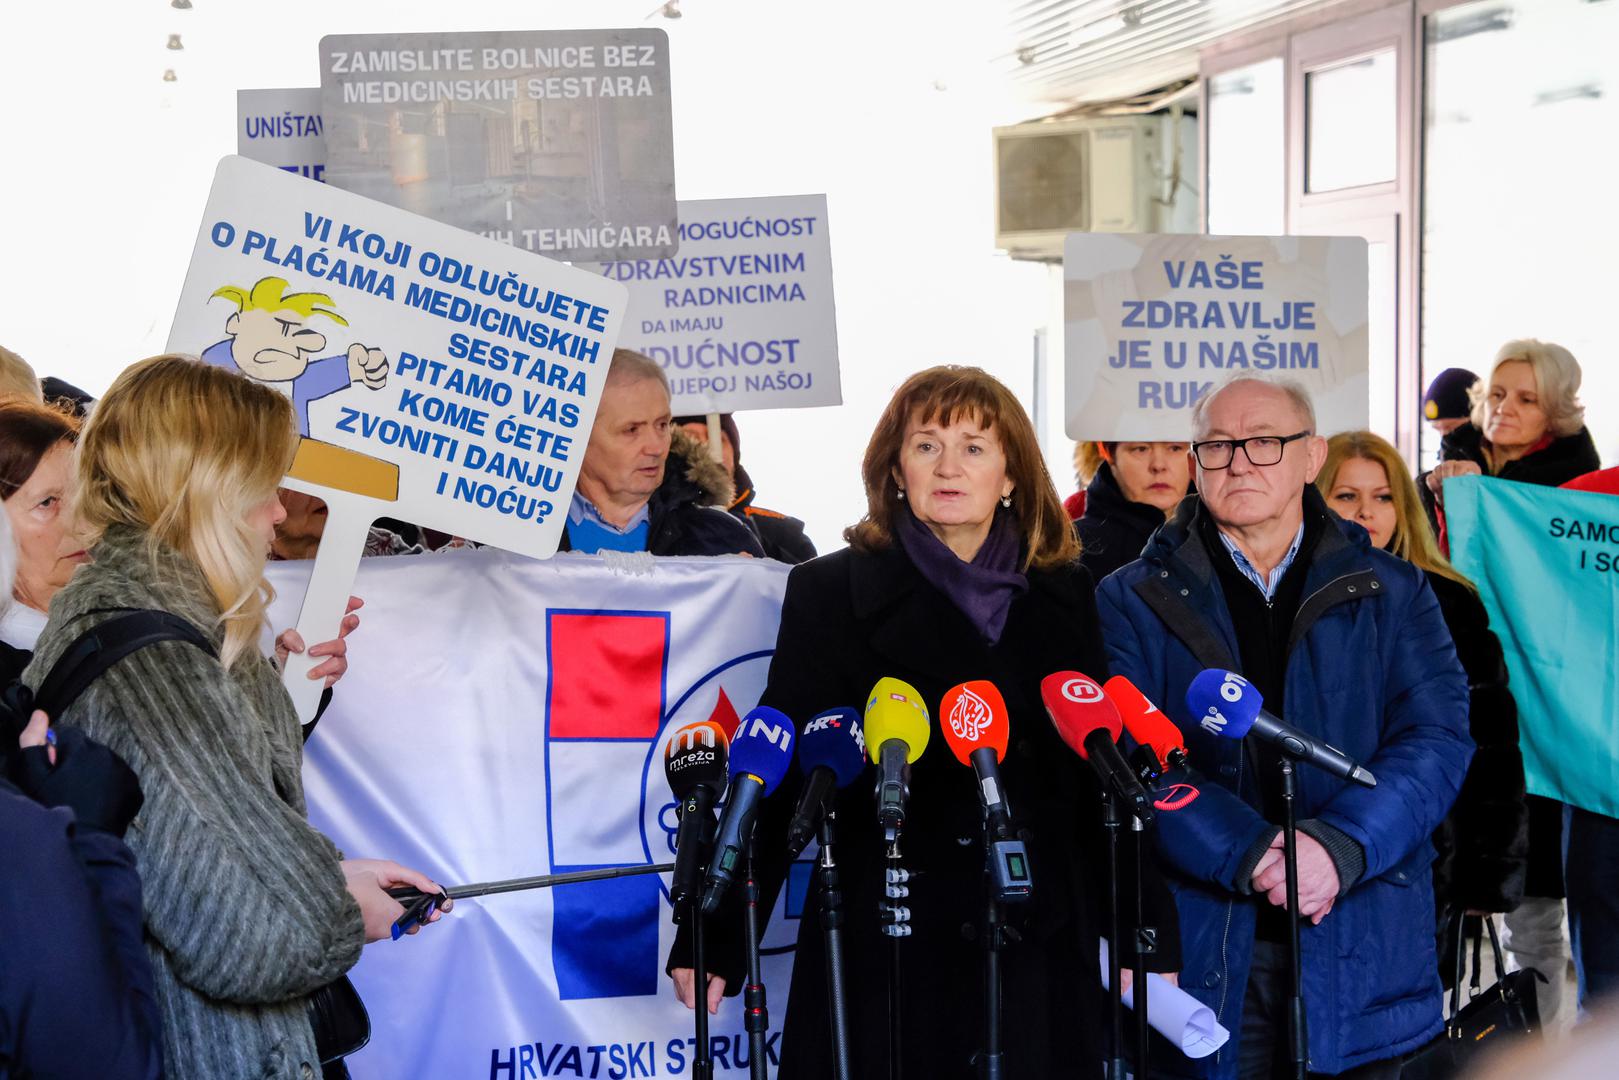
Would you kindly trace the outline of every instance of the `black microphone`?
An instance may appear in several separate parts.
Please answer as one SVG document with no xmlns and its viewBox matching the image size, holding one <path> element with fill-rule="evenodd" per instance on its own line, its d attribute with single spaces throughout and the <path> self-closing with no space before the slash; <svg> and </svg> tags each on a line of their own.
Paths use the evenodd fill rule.
<svg viewBox="0 0 1619 1080">
<path fill-rule="evenodd" d="M 815 832 L 833 789 L 849 786 L 865 769 L 865 744 L 860 718 L 851 707 L 842 707 L 821 713 L 807 722 L 797 742 L 798 763 L 806 778 L 798 806 L 788 828 L 787 848 L 789 861 L 797 859 Z"/>
<path fill-rule="evenodd" d="M 714 807 L 725 784 L 728 758 L 728 739 L 722 727 L 713 721 L 701 721 L 684 726 L 673 733 L 667 743 L 665 767 L 666 777 L 677 800 L 678 828 L 676 836 L 676 856 L 670 891 L 674 923 L 684 923 L 691 901 L 700 891 L 714 832 Z"/>
<path fill-rule="evenodd" d="M 1287 724 L 1264 710 L 1262 695 L 1248 680 L 1234 672 L 1221 669 L 1206 669 L 1194 678 L 1186 693 L 1187 707 L 1204 728 L 1213 734 L 1240 740 L 1251 731 L 1258 738 L 1273 745 L 1285 755 L 1313 765 L 1341 778 L 1370 788 L 1377 786 L 1373 774 L 1337 749 Z"/>
<path fill-rule="evenodd" d="M 703 889 L 701 907 L 703 915 L 712 915 L 717 911 L 734 878 L 743 854 L 751 841 L 758 809 L 761 803 L 781 782 L 791 764 L 794 733 L 792 722 L 780 711 L 760 705 L 749 712 L 739 725 L 730 746 L 729 770 L 731 782 Z"/>
</svg>

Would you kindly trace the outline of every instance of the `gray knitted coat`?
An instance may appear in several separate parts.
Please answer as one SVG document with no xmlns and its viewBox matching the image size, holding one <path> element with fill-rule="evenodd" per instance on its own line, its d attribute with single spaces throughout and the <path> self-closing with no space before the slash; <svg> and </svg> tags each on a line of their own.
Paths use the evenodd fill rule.
<svg viewBox="0 0 1619 1080">
<path fill-rule="evenodd" d="M 257 654 L 242 657 L 229 672 L 200 648 L 181 642 L 162 642 L 133 653 L 105 673 L 56 723 L 81 728 L 119 753 L 139 776 L 146 800 L 126 839 L 137 857 L 144 891 L 145 933 L 163 1019 L 168 1080 L 303 1080 L 320 1074 L 305 997 L 358 961 L 364 938 L 361 912 L 346 890 L 336 847 L 308 824 L 301 780 L 301 738 L 296 714 L 270 662 Z M 91 552 L 93 558 L 56 597 L 25 681 L 34 686 L 77 634 L 112 616 L 96 608 L 158 608 L 180 615 L 220 643 L 219 609 L 195 564 L 165 548 L 154 565 L 141 533 L 115 526 Z"/>
</svg>

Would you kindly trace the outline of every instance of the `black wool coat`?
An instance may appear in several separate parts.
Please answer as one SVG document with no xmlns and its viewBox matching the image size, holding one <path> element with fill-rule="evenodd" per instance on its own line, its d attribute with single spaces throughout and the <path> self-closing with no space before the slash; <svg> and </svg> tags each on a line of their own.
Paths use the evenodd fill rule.
<svg viewBox="0 0 1619 1080">
<path fill-rule="evenodd" d="M 1470 685 L 1469 734 L 1477 746 L 1455 805 L 1435 834 L 1434 889 L 1440 916 L 1472 909 L 1502 913 L 1515 909 L 1523 897 L 1530 845 L 1523 762 L 1519 747 L 1517 709 L 1509 687 L 1501 645 L 1489 626 L 1488 615 L 1478 595 L 1460 583 L 1431 572 L 1426 575 L 1436 596 Z"/>
<path fill-rule="evenodd" d="M 1600 468 L 1600 458 L 1588 429 L 1582 427 L 1576 434 L 1554 439 L 1549 445 L 1503 466 L 1496 476 L 1502 479 L 1545 486 L 1557 486 Z M 1528 795 L 1529 833 L 1529 859 L 1525 896 L 1561 899 L 1565 894 L 1562 867 L 1562 804 L 1543 797 Z M 1468 422 L 1444 437 L 1441 443 L 1440 460 L 1473 461 L 1489 476 L 1489 464 L 1484 454 L 1482 431 Z M 1424 474 L 1418 477 L 1418 489 L 1437 533 L 1438 512 Z"/>
<path fill-rule="evenodd" d="M 1084 763 L 1059 739 L 1040 702 L 1039 681 L 1052 672 L 1075 669 L 1101 681 L 1107 673 L 1090 575 L 1079 566 L 1029 574 L 1030 590 L 1014 601 L 1001 642 L 988 647 L 969 622 L 897 547 L 871 554 L 846 549 L 795 567 L 787 587 L 778 642 L 762 703 L 782 710 L 800 726 L 818 712 L 843 705 L 862 710 L 875 681 L 889 675 L 913 684 L 932 713 L 930 742 L 913 767 L 902 864 L 918 876 L 911 882 L 914 935 L 901 941 L 904 1067 L 908 1075 L 943 1080 L 976 1076 L 971 1057 L 982 1041 L 984 870 L 981 814 L 973 770 L 956 761 L 939 730 L 938 703 L 950 687 L 974 678 L 994 681 L 1010 712 L 1010 745 L 1000 770 L 1014 818 L 1027 831 L 1035 894 L 1022 914 L 1021 940 L 1003 953 L 1005 1040 L 1009 1078 L 1098 1074 L 1102 1060 L 1107 1016 L 1098 963 L 1105 867 L 1098 785 Z M 877 915 L 886 861 L 877 819 L 871 772 L 837 794 L 837 855 L 844 901 L 846 977 L 855 1075 L 880 1076 L 887 1070 L 890 939 L 881 935 Z M 780 1080 L 830 1077 L 825 944 L 815 905 L 820 883 L 818 871 L 801 921 L 791 989 L 769 988 L 773 1011 L 785 1004 Z M 755 838 L 766 912 L 784 876 L 783 837 L 802 782 L 791 772 L 763 811 Z M 1164 942 L 1154 970 L 1177 970 L 1180 962 L 1172 902 L 1149 866 L 1150 906 Z M 737 919 L 723 912 L 714 921 L 714 969 L 735 985 L 741 970 Z M 670 962 L 690 954 L 682 938 Z"/>
<path fill-rule="evenodd" d="M 1167 521 L 1165 513 L 1154 506 L 1129 500 L 1122 491 L 1109 464 L 1102 463 L 1086 490 L 1085 512 L 1075 525 L 1082 543 L 1081 561 L 1097 584 L 1115 571 L 1139 558 L 1148 540 Z"/>
</svg>

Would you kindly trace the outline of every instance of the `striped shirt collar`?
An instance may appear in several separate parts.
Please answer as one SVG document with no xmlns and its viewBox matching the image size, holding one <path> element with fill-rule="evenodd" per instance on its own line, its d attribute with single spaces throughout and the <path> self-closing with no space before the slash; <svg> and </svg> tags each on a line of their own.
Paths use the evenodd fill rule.
<svg viewBox="0 0 1619 1080">
<path fill-rule="evenodd" d="M 1304 536 L 1305 528 L 1302 521 L 1289 547 L 1283 557 L 1267 577 L 1261 574 L 1239 547 L 1221 530 L 1216 530 L 1220 540 L 1240 572 L 1258 588 L 1267 602 L 1271 601 L 1280 582 L 1298 555 Z"/>
</svg>

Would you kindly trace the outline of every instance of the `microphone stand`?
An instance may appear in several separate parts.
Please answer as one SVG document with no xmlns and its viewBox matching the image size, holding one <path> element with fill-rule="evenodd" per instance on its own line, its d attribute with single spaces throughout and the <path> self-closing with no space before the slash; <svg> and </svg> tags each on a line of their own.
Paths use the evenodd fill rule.
<svg viewBox="0 0 1619 1080">
<path fill-rule="evenodd" d="M 750 1046 L 750 1075 L 753 1080 L 768 1080 L 766 1033 L 768 1026 L 768 1015 L 765 986 L 762 979 L 758 919 L 759 891 L 754 864 L 754 844 L 750 836 L 746 849 L 745 890 L 745 929 L 747 945 L 748 982 L 744 989 L 744 1018 Z"/>
<path fill-rule="evenodd" d="M 1103 821 L 1107 836 L 1108 866 L 1108 898 L 1110 928 L 1109 971 L 1111 1042 L 1107 1070 L 1107 1080 L 1126 1080 L 1126 1065 L 1124 1055 L 1124 1028 L 1122 994 L 1122 970 L 1121 953 L 1122 923 L 1119 896 L 1118 836 L 1121 825 L 1118 803 L 1110 788 L 1104 785 L 1103 804 Z"/>
<path fill-rule="evenodd" d="M 692 1066 L 692 1080 L 712 1080 L 713 1066 L 710 1054 L 709 1021 L 707 1006 L 707 974 L 704 939 L 706 918 L 702 913 L 700 893 L 694 892 L 687 904 L 692 927 L 692 944 L 693 952 L 695 1037 L 697 1045 Z"/>
<path fill-rule="evenodd" d="M 1148 994 L 1146 965 L 1148 955 L 1156 952 L 1156 930 L 1145 925 L 1142 863 L 1148 856 L 1144 825 L 1139 818 L 1132 816 L 1135 862 L 1134 871 L 1136 936 L 1133 963 L 1133 999 L 1136 1022 L 1136 1038 L 1137 1046 L 1136 1077 L 1149 1078 L 1149 1045 Z"/>
<path fill-rule="evenodd" d="M 834 856 L 835 830 L 835 811 L 828 806 L 819 826 L 821 885 L 820 899 L 821 919 L 827 956 L 830 1030 L 835 1080 L 850 1080 L 852 1075 L 848 1037 L 848 1013 L 845 992 L 841 895 L 837 865 Z"/>
<path fill-rule="evenodd" d="M 1292 1071 L 1297 1080 L 1307 1080 L 1307 1022 L 1302 993 L 1296 822 L 1295 804 L 1296 794 L 1294 765 L 1290 758 L 1283 754 L 1280 759 L 1284 816 L 1283 829 L 1290 977 L 1290 994 L 1288 1002 L 1289 1045 L 1292 1063 Z"/>
<path fill-rule="evenodd" d="M 888 840 L 887 863 L 881 912 L 882 932 L 890 937 L 888 1002 L 889 1036 L 889 1080 L 903 1080 L 903 1066 L 901 1045 L 902 1029 L 902 956 L 900 940 L 911 933 L 908 906 L 890 902 L 886 896 L 905 896 L 909 876 L 900 863 L 901 855 L 897 830 Z M 890 885 L 897 890 L 890 894 Z"/>
<path fill-rule="evenodd" d="M 1002 907 L 988 884 L 993 878 L 993 868 L 986 868 L 987 907 L 986 912 L 986 945 L 984 967 L 985 989 L 985 1032 L 984 1047 L 977 1056 L 980 1080 L 1003 1080 L 1005 1073 L 1002 1026 L 1002 996 L 1003 982 L 1000 961 L 1003 942 L 1004 922 Z M 986 858 L 994 859 L 994 831 L 986 823 Z"/>
</svg>

